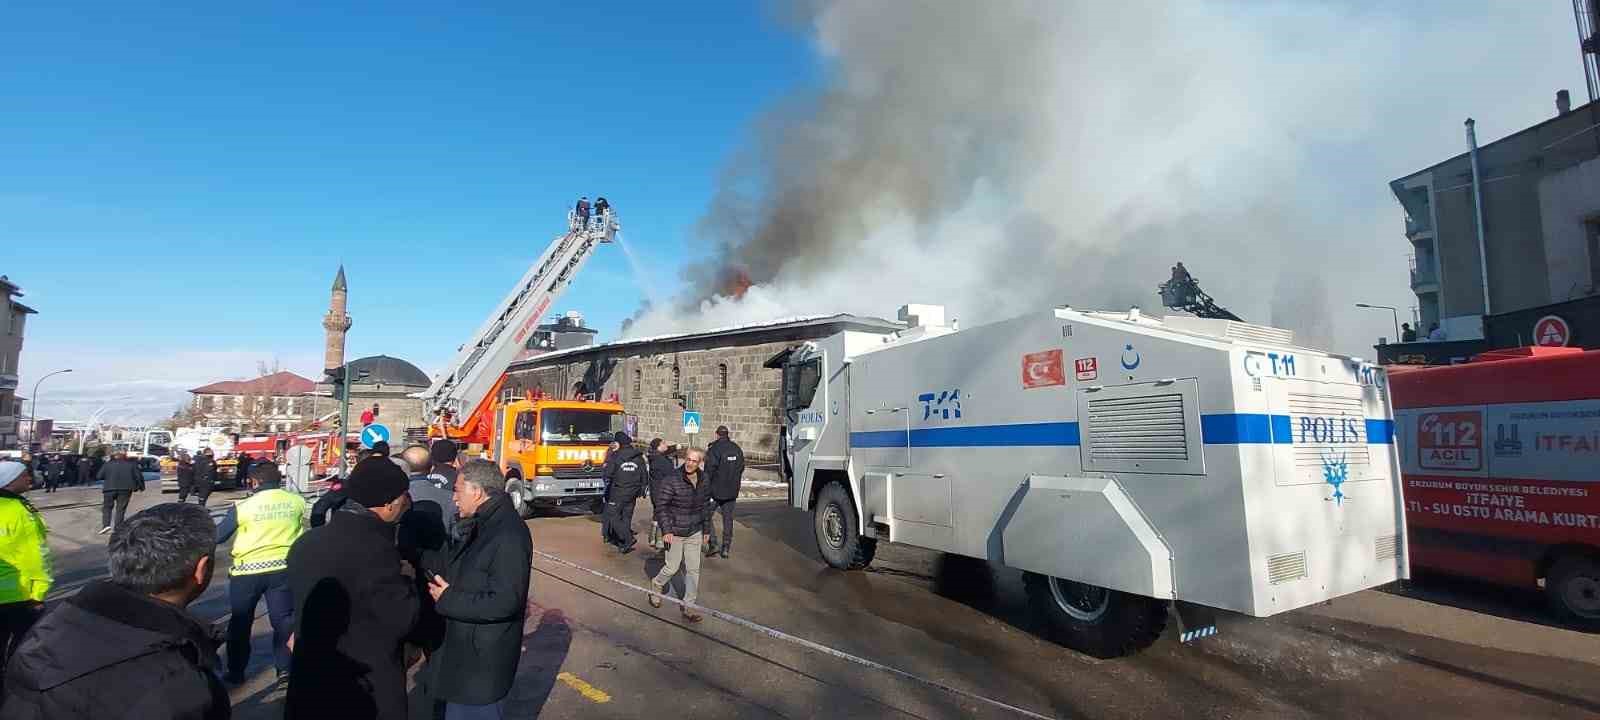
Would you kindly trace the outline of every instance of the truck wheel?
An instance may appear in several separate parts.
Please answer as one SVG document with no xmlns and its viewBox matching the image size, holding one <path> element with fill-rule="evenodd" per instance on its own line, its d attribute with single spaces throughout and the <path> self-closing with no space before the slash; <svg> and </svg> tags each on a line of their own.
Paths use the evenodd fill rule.
<svg viewBox="0 0 1600 720">
<path fill-rule="evenodd" d="M 1588 557 L 1577 555 L 1569 555 L 1557 561 L 1548 573 L 1546 591 L 1550 602 L 1555 610 L 1568 620 L 1587 629 L 1600 629 L 1600 564 Z"/>
<path fill-rule="evenodd" d="M 533 518 L 534 510 L 533 504 L 524 497 L 524 486 L 520 478 L 514 475 L 507 479 L 505 490 L 511 501 L 518 515 L 523 519 Z"/>
<path fill-rule="evenodd" d="M 1164 631 L 1167 620 L 1166 604 L 1155 599 L 1082 583 L 1029 572 L 1024 577 L 1030 605 L 1046 626 L 1050 639 L 1069 648 L 1100 658 L 1113 658 L 1136 654 L 1153 644 Z"/>
<path fill-rule="evenodd" d="M 820 491 L 814 511 L 814 527 L 820 555 L 832 567 L 843 570 L 858 570 L 867 567 L 872 560 L 876 549 L 876 539 L 861 537 L 859 520 L 849 495 L 842 485 L 833 481 Z"/>
</svg>

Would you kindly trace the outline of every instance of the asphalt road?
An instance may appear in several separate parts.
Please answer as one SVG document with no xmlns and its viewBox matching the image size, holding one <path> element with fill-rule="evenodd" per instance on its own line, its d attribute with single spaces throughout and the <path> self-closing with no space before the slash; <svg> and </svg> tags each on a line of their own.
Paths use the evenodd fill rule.
<svg viewBox="0 0 1600 720">
<path fill-rule="evenodd" d="M 697 626 L 686 625 L 672 605 L 652 610 L 642 594 L 569 567 L 536 558 L 526 646 L 512 700 L 513 717 L 654 718 L 665 712 L 695 718 L 830 717 L 1000 718 L 1019 714 L 927 685 L 933 682 L 1056 718 L 1593 717 L 1600 713 L 1600 687 L 1593 682 L 1600 658 L 1595 636 L 1550 625 L 1522 598 L 1447 583 L 1369 592 L 1265 620 L 1225 616 L 1220 636 L 1182 646 L 1171 635 L 1138 657 L 1100 662 L 1042 640 L 1026 611 L 1018 574 L 902 546 L 882 546 L 870 571 L 842 574 L 817 561 L 808 516 L 775 501 L 744 501 L 732 559 L 705 561 L 701 604 L 913 674 L 920 681 L 855 664 L 710 617 Z M 660 562 L 649 550 L 622 556 L 601 545 L 595 517 L 560 514 L 530 520 L 536 549 L 642 586 Z M 97 492 L 81 490 L 34 498 L 51 522 L 62 589 L 103 572 L 104 552 L 95 503 L 88 538 L 79 537 Z M 279 717 L 281 694 L 271 681 L 267 626 L 258 618 L 252 682 L 235 691 L 236 717 Z M 219 584 L 194 609 L 203 617 L 220 617 L 226 610 Z M 648 505 L 642 503 L 635 527 L 648 527 Z M 134 506 L 154 500 L 148 492 Z"/>
</svg>

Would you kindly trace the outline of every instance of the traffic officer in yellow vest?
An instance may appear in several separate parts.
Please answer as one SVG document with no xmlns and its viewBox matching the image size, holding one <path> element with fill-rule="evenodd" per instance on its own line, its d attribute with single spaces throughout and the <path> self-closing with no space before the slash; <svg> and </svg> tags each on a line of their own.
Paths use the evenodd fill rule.
<svg viewBox="0 0 1600 720">
<path fill-rule="evenodd" d="M 39 513 L 23 495 L 31 488 L 32 474 L 28 466 L 19 461 L 0 461 L 0 662 L 9 657 L 33 623 L 43 613 L 43 602 L 52 585 L 51 558 L 46 538 L 47 529 Z"/>
<path fill-rule="evenodd" d="M 287 580 L 287 559 L 291 545 L 306 531 L 307 504 L 301 495 L 283 489 L 281 473 L 275 465 L 264 463 L 253 466 L 248 476 L 254 493 L 230 509 L 217 528 L 217 543 L 221 544 L 234 535 L 228 594 L 231 608 L 227 641 L 227 683 L 242 684 L 250 653 L 251 629 L 257 604 L 265 595 L 273 636 L 274 661 L 279 681 L 286 681 L 290 666 L 289 638 L 293 624 L 293 598 Z"/>
</svg>

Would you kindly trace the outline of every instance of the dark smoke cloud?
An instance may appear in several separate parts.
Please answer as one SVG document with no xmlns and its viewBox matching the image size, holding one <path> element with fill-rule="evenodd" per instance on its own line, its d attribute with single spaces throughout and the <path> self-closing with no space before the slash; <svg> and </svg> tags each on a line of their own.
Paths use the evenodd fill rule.
<svg viewBox="0 0 1600 720">
<path fill-rule="evenodd" d="M 1463 93 L 1500 109 L 1528 94 L 1526 78 L 1547 74 L 1544 33 L 1560 15 L 1506 2 L 1465 16 L 1447 3 L 1374 9 L 1363 3 L 1099 2 L 892 3 L 840 0 L 797 5 L 791 18 L 812 37 L 829 70 L 827 84 L 776 104 L 753 128 L 750 142 L 732 157 L 697 231 L 713 260 L 686 270 L 687 292 L 639 315 L 626 331 L 635 336 L 839 310 L 886 316 L 904 302 L 942 303 L 970 325 L 1056 304 L 1117 309 L 1159 306 L 1154 291 L 1172 262 L 1183 259 L 1212 295 L 1249 319 L 1296 329 L 1302 341 L 1360 354 L 1388 318 L 1349 315 L 1353 301 L 1408 305 L 1399 209 L 1387 195 L 1386 180 L 1458 152 L 1449 138 L 1465 115 Z M 1460 55 L 1478 39 L 1519 37 L 1534 51 Z M 1401 67 L 1423 82 L 1396 82 Z"/>
</svg>

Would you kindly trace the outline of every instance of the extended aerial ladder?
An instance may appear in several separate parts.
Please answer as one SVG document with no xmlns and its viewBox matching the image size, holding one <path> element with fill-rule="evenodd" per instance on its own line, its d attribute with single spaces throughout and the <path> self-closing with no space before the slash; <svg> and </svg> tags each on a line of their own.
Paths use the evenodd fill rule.
<svg viewBox="0 0 1600 720">
<path fill-rule="evenodd" d="M 499 304 L 426 391 L 416 395 L 424 400 L 424 416 L 429 418 L 430 435 L 471 442 L 488 437 L 491 410 L 507 368 L 525 348 L 526 341 L 599 244 L 612 242 L 620 226 L 610 209 L 585 221 L 569 211 L 567 232 L 553 240 L 550 245 Z"/>
<path fill-rule="evenodd" d="M 1157 287 L 1163 304 L 1166 308 L 1188 312 L 1200 318 L 1229 320 L 1243 322 L 1242 318 L 1217 304 L 1211 297 L 1200 288 L 1197 281 L 1185 271 L 1180 273 L 1175 271 L 1173 278 Z"/>
</svg>

